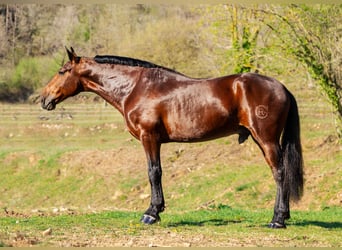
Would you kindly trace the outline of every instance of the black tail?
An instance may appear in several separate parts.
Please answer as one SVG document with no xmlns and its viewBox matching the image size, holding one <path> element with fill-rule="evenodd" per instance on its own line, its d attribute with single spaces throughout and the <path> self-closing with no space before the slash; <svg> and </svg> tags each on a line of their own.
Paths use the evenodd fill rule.
<svg viewBox="0 0 342 250">
<path fill-rule="evenodd" d="M 303 187 L 304 183 L 303 176 L 303 164 L 302 151 L 300 137 L 300 123 L 297 104 L 295 99 L 293 95 L 287 90 L 290 101 L 290 107 L 287 119 L 282 138 L 282 142 L 283 165 L 285 169 L 284 180 L 284 190 L 288 191 L 290 198 L 294 201 L 298 201 L 301 197 L 303 193 Z"/>
</svg>

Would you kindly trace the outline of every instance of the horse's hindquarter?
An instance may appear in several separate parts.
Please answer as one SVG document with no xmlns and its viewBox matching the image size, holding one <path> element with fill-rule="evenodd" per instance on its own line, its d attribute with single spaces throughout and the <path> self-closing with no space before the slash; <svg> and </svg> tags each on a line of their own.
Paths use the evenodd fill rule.
<svg viewBox="0 0 342 250">
<path fill-rule="evenodd" d="M 233 87 L 234 93 L 239 101 L 238 117 L 240 125 L 244 126 L 252 132 L 252 135 L 256 133 L 268 140 L 278 140 L 286 122 L 289 105 L 289 99 L 284 86 L 276 80 L 272 78 L 252 73 L 244 73 L 234 81 Z"/>
</svg>

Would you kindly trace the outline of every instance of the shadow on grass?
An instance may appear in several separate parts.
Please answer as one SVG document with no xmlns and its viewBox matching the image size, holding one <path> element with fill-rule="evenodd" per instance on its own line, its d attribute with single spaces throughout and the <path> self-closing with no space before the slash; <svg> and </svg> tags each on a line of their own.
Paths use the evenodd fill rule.
<svg viewBox="0 0 342 250">
<path fill-rule="evenodd" d="M 224 226 L 229 224 L 233 224 L 240 223 L 243 221 L 235 220 L 229 220 L 215 219 L 211 219 L 209 220 L 195 221 L 183 220 L 178 222 L 172 223 L 168 223 L 169 228 L 170 227 L 189 226 L 206 226 L 210 225 L 215 226 Z"/>
<path fill-rule="evenodd" d="M 192 226 L 198 227 L 205 226 L 225 226 L 231 224 L 236 224 L 244 222 L 241 220 L 233 220 L 213 219 L 208 219 L 210 220 L 194 221 L 188 220 L 184 220 L 177 222 L 171 222 L 166 225 L 170 227 Z M 294 222 L 288 224 L 294 226 L 300 226 L 304 227 L 311 226 L 315 226 L 327 229 L 342 229 L 342 222 L 334 222 L 314 221 L 302 221 L 298 222 Z M 268 227 L 268 224 L 265 224 L 264 227 Z"/>
<path fill-rule="evenodd" d="M 291 223 L 291 225 L 298 226 L 304 226 L 304 227 L 312 225 L 313 226 L 315 226 L 328 229 L 342 229 L 342 222 L 333 222 L 315 221 L 307 221 L 306 220 L 299 222 L 295 222 Z"/>
</svg>

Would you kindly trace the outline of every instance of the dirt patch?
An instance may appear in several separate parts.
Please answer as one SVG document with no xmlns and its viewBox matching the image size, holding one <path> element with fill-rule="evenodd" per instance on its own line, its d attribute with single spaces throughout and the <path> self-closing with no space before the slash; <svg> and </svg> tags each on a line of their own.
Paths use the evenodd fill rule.
<svg viewBox="0 0 342 250">
<path fill-rule="evenodd" d="M 106 235 L 89 237 L 85 236 L 83 237 L 78 234 L 77 236 L 71 238 L 71 240 L 63 241 L 59 241 L 58 245 L 62 247 L 109 247 L 107 246 L 116 247 L 197 247 L 208 246 L 212 247 L 225 246 L 244 246 L 245 244 L 239 240 L 233 239 L 227 240 L 222 240 L 218 241 L 213 239 L 209 236 L 203 234 L 191 235 L 184 233 L 173 232 L 168 230 L 147 230 L 147 232 L 142 235 L 136 236 L 123 235 L 121 236 Z M 254 246 L 251 243 L 250 246 Z"/>
<path fill-rule="evenodd" d="M 42 244 L 46 246 L 61 247 L 252 247 L 261 246 L 266 247 L 285 246 L 289 247 L 304 246 L 308 244 L 302 241 L 306 239 L 282 236 L 271 233 L 267 235 L 251 233 L 248 238 L 242 235 L 227 235 L 227 233 L 217 233 L 213 234 L 204 230 L 203 233 L 195 233 L 185 230 L 179 231 L 161 228 L 155 228 L 150 226 L 137 235 L 134 235 L 120 231 L 105 232 L 93 231 L 89 232 L 88 230 L 81 229 L 66 233 L 62 235 L 54 233 L 53 229 L 47 229 L 40 232 L 38 236 L 22 232 L 13 233 L 9 238 L 8 242 L 3 242 L 4 246 L 17 247 L 25 247 L 38 246 Z M 308 246 L 316 247 L 329 246 L 323 242 L 311 241 Z"/>
<path fill-rule="evenodd" d="M 94 172 L 101 176 L 105 178 L 110 178 L 119 172 L 124 171 L 130 172 L 131 171 L 145 170 L 144 167 L 145 161 L 144 154 L 142 150 L 135 147 L 131 148 L 127 147 L 125 148 L 121 148 L 114 150 L 108 150 L 104 151 L 96 150 L 85 150 L 67 153 L 62 156 L 60 160 L 61 166 L 67 168 L 72 168 L 76 166 L 82 166 L 83 171 L 88 172 Z"/>
</svg>

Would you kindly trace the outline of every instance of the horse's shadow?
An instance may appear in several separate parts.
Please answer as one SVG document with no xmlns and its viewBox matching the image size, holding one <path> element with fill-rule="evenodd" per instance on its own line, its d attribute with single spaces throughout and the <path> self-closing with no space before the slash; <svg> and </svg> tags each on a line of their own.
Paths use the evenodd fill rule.
<svg viewBox="0 0 342 250">
<path fill-rule="evenodd" d="M 209 226 L 209 225 L 214 226 L 225 226 L 231 224 L 235 224 L 244 222 L 241 220 L 234 220 L 212 219 L 207 219 L 209 220 L 194 221 L 188 220 L 184 220 L 177 222 L 168 223 L 168 226 L 171 227 L 192 226 L 196 227 Z M 313 226 L 320 227 L 326 229 L 342 229 L 342 222 L 335 222 L 315 221 L 306 220 L 297 222 L 295 221 L 289 222 L 289 225 L 294 226 L 300 226 L 304 227 L 309 226 Z M 266 224 L 265 227 L 267 226 Z"/>
<path fill-rule="evenodd" d="M 327 229 L 342 229 L 342 222 L 333 222 L 317 221 L 303 220 L 305 221 L 295 222 L 291 222 L 290 224 L 294 226 L 301 226 L 305 227 L 311 225 L 311 226 L 315 226 Z"/>
<path fill-rule="evenodd" d="M 211 225 L 214 226 L 224 226 L 229 224 L 233 224 L 240 223 L 243 221 L 237 220 L 232 220 L 214 219 L 207 219 L 209 220 L 196 221 L 184 220 L 177 222 L 168 223 L 169 228 L 170 227 L 189 226 L 196 226 L 198 227 Z"/>
</svg>

